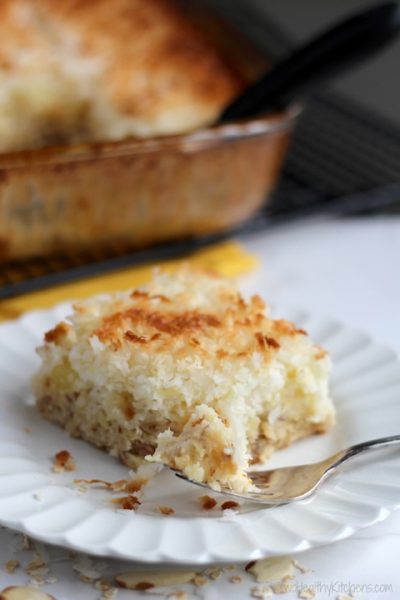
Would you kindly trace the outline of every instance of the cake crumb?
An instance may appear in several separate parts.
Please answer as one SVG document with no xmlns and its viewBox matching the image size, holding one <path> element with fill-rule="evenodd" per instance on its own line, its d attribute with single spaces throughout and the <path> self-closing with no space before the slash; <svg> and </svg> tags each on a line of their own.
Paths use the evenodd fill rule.
<svg viewBox="0 0 400 600">
<path fill-rule="evenodd" d="M 315 598 L 316 594 L 314 589 L 311 587 L 303 587 L 298 593 L 298 598 L 302 599 L 303 600 L 309 600 Z"/>
<path fill-rule="evenodd" d="M 135 510 L 139 507 L 141 503 L 137 497 L 133 495 L 129 495 L 121 497 L 111 499 L 111 503 L 119 505 L 123 510 Z"/>
<path fill-rule="evenodd" d="M 163 468 L 162 464 L 152 463 L 145 463 L 147 464 L 142 464 L 135 470 L 129 470 L 129 477 L 127 485 L 127 491 L 132 491 L 130 492 L 138 491 L 151 482 L 156 476 Z"/>
<path fill-rule="evenodd" d="M 167 506 L 159 506 L 158 505 L 157 510 L 159 513 L 167 516 L 175 514 L 175 510 L 171 507 Z"/>
<path fill-rule="evenodd" d="M 282 580 L 275 583 L 270 586 L 275 594 L 285 594 L 291 591 L 292 591 L 293 587 L 292 581 L 293 577 L 291 576 L 285 576 Z"/>
<path fill-rule="evenodd" d="M 168 595 L 167 598 L 171 598 L 171 600 L 188 600 L 188 597 L 186 592 L 181 590 L 177 590 Z"/>
<path fill-rule="evenodd" d="M 29 561 L 25 567 L 25 571 L 32 577 L 36 580 L 41 582 L 43 577 L 47 575 L 49 571 L 49 568 L 43 557 L 37 556 L 30 561 Z"/>
<path fill-rule="evenodd" d="M 78 492 L 83 494 L 87 492 L 89 488 L 89 485 L 83 480 L 75 479 L 73 482 L 74 486 L 76 486 Z"/>
<path fill-rule="evenodd" d="M 111 491 L 120 492 L 127 491 L 127 487 L 128 481 L 124 479 L 120 480 L 118 480 L 114 482 L 112 482 L 108 484 L 109 488 Z"/>
<path fill-rule="evenodd" d="M 209 581 L 208 578 L 203 575 L 199 574 L 196 574 L 193 579 L 193 581 L 194 585 L 199 587 L 202 586 L 203 586 L 210 582 Z"/>
<path fill-rule="evenodd" d="M 12 559 L 10 560 L 9 560 L 5 563 L 4 568 L 6 572 L 11 574 L 15 572 L 15 571 L 20 565 L 20 561 L 16 559 Z"/>
<path fill-rule="evenodd" d="M 23 535 L 22 550 L 33 550 L 34 548 L 34 544 L 32 539 L 28 536 L 24 534 Z"/>
<path fill-rule="evenodd" d="M 226 501 L 221 504 L 221 509 L 224 510 L 235 510 L 239 508 L 240 506 L 240 504 L 238 502 L 234 501 Z"/>
<path fill-rule="evenodd" d="M 97 580 L 101 578 L 101 574 L 100 570 L 102 567 L 101 563 L 96 566 L 96 564 L 89 556 L 82 554 L 77 554 L 75 561 L 72 566 L 72 569 L 79 574 L 81 580 L 87 583 L 92 583 Z"/>
<path fill-rule="evenodd" d="M 108 490 L 117 492 L 126 491 L 127 480 L 118 480 L 114 482 L 108 482 L 104 480 L 98 479 L 75 479 L 73 483 L 78 486 L 91 486 L 103 488 Z"/>
<path fill-rule="evenodd" d="M 242 577 L 241 577 L 238 575 L 230 577 L 229 581 L 234 584 L 239 584 L 243 582 Z"/>
<path fill-rule="evenodd" d="M 302 573 L 304 574 L 307 573 L 313 572 L 313 569 L 310 568 L 303 565 L 296 560 L 293 560 L 292 562 L 294 567 Z"/>
<path fill-rule="evenodd" d="M 213 498 L 207 495 L 206 495 L 199 497 L 199 501 L 203 510 L 210 510 L 214 508 L 217 504 L 217 501 Z"/>
<path fill-rule="evenodd" d="M 117 596 L 118 593 L 118 589 L 116 588 L 111 588 L 107 590 L 104 590 L 103 592 L 100 600 L 115 600 Z"/>
<path fill-rule="evenodd" d="M 113 588 L 112 584 L 108 581 L 105 579 L 101 578 L 101 579 L 96 580 L 94 586 L 97 590 L 105 592 Z"/>
<path fill-rule="evenodd" d="M 129 493 L 138 492 L 149 482 L 149 479 L 142 478 L 138 478 L 136 479 L 128 480 L 126 483 L 125 491 Z"/>
<path fill-rule="evenodd" d="M 130 494 L 139 492 L 149 481 L 149 479 L 141 478 L 131 480 L 123 479 L 111 482 L 99 479 L 75 479 L 73 483 L 83 491 L 87 491 L 88 486 L 99 487 L 114 492 L 126 492 Z"/>
<path fill-rule="evenodd" d="M 340 594 L 336 596 L 336 600 L 354 600 L 354 596 L 352 595 L 344 594 Z"/>
<path fill-rule="evenodd" d="M 270 586 L 256 586 L 250 589 L 250 591 L 251 597 L 255 598 L 259 600 L 264 600 L 272 596 L 273 592 Z"/>
<path fill-rule="evenodd" d="M 211 579 L 214 580 L 218 579 L 222 574 L 224 570 L 220 567 L 211 567 L 206 569 L 204 569 L 206 570 L 202 573 Z"/>
<path fill-rule="evenodd" d="M 56 473 L 60 473 L 66 471 L 75 471 L 76 467 L 75 462 L 71 454 L 68 450 L 61 450 L 55 454 L 53 462 L 53 466 L 52 470 Z"/>
</svg>

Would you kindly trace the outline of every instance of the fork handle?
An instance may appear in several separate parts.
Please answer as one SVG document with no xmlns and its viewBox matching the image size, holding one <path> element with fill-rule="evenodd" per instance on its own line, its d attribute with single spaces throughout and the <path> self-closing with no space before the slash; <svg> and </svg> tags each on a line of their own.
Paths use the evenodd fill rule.
<svg viewBox="0 0 400 600">
<path fill-rule="evenodd" d="M 400 445 L 400 434 L 367 441 L 356 444 L 338 453 L 337 454 L 337 459 L 332 467 L 335 467 L 343 463 L 357 455 L 368 451 L 373 449 L 377 449 L 390 446 Z"/>
</svg>

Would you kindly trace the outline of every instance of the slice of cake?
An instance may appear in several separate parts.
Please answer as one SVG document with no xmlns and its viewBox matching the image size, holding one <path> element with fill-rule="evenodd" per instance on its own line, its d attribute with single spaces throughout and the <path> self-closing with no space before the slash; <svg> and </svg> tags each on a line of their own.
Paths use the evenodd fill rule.
<svg viewBox="0 0 400 600">
<path fill-rule="evenodd" d="M 306 333 L 289 322 L 270 318 L 262 300 L 256 295 L 248 302 L 244 300 L 233 283 L 220 278 L 184 269 L 173 275 L 158 273 L 146 288 L 101 299 L 96 298 L 75 306 L 72 316 L 45 334 L 45 343 L 38 351 L 43 362 L 33 382 L 38 408 L 44 417 L 64 427 L 71 435 L 80 437 L 108 451 L 132 467 L 143 459 L 162 462 L 185 473 L 189 478 L 210 484 L 217 490 L 222 483 L 239 492 L 251 485 L 245 471 L 251 464 L 265 460 L 273 451 L 309 434 L 325 432 L 334 422 L 334 409 L 328 393 L 328 380 L 331 368 L 330 359 L 325 351 L 312 343 Z"/>
</svg>

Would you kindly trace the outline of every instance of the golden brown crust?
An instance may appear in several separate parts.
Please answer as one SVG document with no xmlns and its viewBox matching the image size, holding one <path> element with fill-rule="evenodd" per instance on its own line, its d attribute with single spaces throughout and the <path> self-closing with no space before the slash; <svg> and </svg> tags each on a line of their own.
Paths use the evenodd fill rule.
<svg viewBox="0 0 400 600">
<path fill-rule="evenodd" d="M 111 499 L 111 503 L 119 505 L 122 509 L 127 510 L 135 510 L 139 507 L 141 503 L 137 497 L 133 495 L 129 495 L 121 497 Z"/>
<path fill-rule="evenodd" d="M 302 335 L 308 335 L 306 331 L 301 328 L 297 328 L 295 324 L 286 320 L 278 319 L 273 322 L 273 330 L 277 335 L 292 336 L 299 334 Z"/>
<path fill-rule="evenodd" d="M 45 0 L 3 0 L 0 5 L 0 16 L 2 24 L 2 39 L 0 43 L 0 73 L 13 75 L 17 73 L 37 74 L 52 73 L 52 68 L 65 67 L 66 78 L 73 77 L 80 60 L 93 70 L 92 94 L 122 117 L 136 120 L 147 128 L 154 128 L 154 133 L 174 133 L 174 120 L 178 131 L 185 130 L 183 114 L 187 113 L 188 129 L 211 122 L 243 85 L 243 80 L 189 18 L 177 6 L 175 0 Z M 52 107 L 45 129 L 51 127 L 51 122 L 63 122 L 63 128 L 70 126 L 60 114 L 66 109 L 62 104 Z M 84 102 L 79 109 L 80 113 L 72 116 L 75 127 L 87 128 L 87 107 Z M 43 139 L 54 134 L 50 131 L 43 131 Z M 76 61 L 71 71 L 71 61 Z"/>
<path fill-rule="evenodd" d="M 201 311 L 194 309 L 174 311 L 170 297 L 160 295 L 152 295 L 146 292 L 136 291 L 130 295 L 131 306 L 104 316 L 98 326 L 92 333 L 104 344 L 108 344 L 116 351 L 121 349 L 124 343 L 147 346 L 147 352 L 157 352 L 176 342 L 179 337 L 185 339 L 186 349 L 196 351 L 203 355 L 213 353 L 217 359 L 233 358 L 240 359 L 247 357 L 254 352 L 262 352 L 265 361 L 269 361 L 274 353 L 280 349 L 280 344 L 274 337 L 306 335 L 305 331 L 284 320 L 273 321 L 259 311 L 264 309 L 265 305 L 258 297 L 253 297 L 248 303 L 238 294 L 225 295 L 217 313 Z M 242 337 L 237 335 L 242 331 Z M 180 352 L 184 351 L 181 346 Z"/>
<path fill-rule="evenodd" d="M 161 505 L 157 507 L 157 511 L 161 514 L 165 515 L 166 516 L 174 515 L 175 514 L 175 510 L 171 507 L 167 506 L 163 506 Z"/>
<path fill-rule="evenodd" d="M 237 502 L 230 500 L 226 501 L 224 501 L 221 505 L 221 509 L 224 510 L 237 510 L 239 507 L 240 509 L 240 504 Z"/>
<path fill-rule="evenodd" d="M 227 100 L 237 87 L 237 76 L 230 72 L 216 51 L 210 48 L 197 28 L 184 17 L 171 0 L 115 0 L 111 5 L 109 0 L 64 0 L 60 2 L 52 0 L 41 0 L 47 12 L 55 17 L 82 37 L 82 49 L 87 56 L 100 56 L 107 60 L 105 74 L 113 100 L 123 113 L 136 114 L 157 111 L 160 104 L 165 102 L 165 93 L 173 93 L 177 101 L 182 93 L 190 93 L 196 98 L 212 103 Z"/>
<path fill-rule="evenodd" d="M 52 329 L 46 332 L 44 336 L 44 341 L 47 343 L 54 343 L 56 344 L 70 331 L 71 327 L 65 322 L 61 322 Z"/>
<path fill-rule="evenodd" d="M 75 462 L 71 454 L 68 450 L 61 450 L 55 454 L 53 464 L 53 469 L 55 472 L 70 471 L 74 471 L 76 467 Z"/>
<path fill-rule="evenodd" d="M 160 311 L 148 310 L 140 308 L 133 308 L 120 312 L 116 313 L 107 317 L 103 321 L 103 325 L 94 332 L 102 343 L 109 341 L 115 342 L 117 332 L 121 330 L 126 323 L 134 325 L 140 324 L 157 331 L 161 333 L 165 333 L 173 336 L 190 333 L 200 329 L 211 327 L 215 328 L 221 325 L 220 321 L 213 315 L 202 313 L 198 311 L 186 311 L 179 313 L 163 313 Z M 123 333 L 124 338 L 130 341 L 142 344 L 158 339 L 157 333 L 148 338 L 134 334 L 130 329 Z"/>
<path fill-rule="evenodd" d="M 205 510 L 212 510 L 216 505 L 217 507 L 217 501 L 213 498 L 207 495 L 205 495 L 198 498 L 202 509 Z"/>
</svg>

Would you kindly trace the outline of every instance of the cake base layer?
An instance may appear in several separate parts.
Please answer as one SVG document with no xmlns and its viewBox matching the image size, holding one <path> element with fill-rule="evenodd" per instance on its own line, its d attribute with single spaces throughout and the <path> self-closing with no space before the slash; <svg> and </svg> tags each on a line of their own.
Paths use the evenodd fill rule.
<svg viewBox="0 0 400 600">
<path fill-rule="evenodd" d="M 136 439 L 132 438 L 132 430 L 110 420 L 98 418 L 93 410 L 83 410 L 75 411 L 74 406 L 74 398 L 69 395 L 60 395 L 56 396 L 45 396 L 37 398 L 37 408 L 45 419 L 63 428 L 73 437 L 85 440 L 120 460 L 130 468 L 136 469 L 145 462 L 145 456 L 149 459 L 154 456 L 156 449 L 153 436 L 149 436 L 144 430 Z M 298 440 L 313 434 L 324 434 L 333 424 L 333 416 L 329 416 L 326 420 L 318 423 L 304 422 L 300 420 L 277 420 L 272 427 L 267 421 L 260 423 L 266 434 L 261 434 L 251 446 L 249 465 L 256 465 L 266 462 L 273 452 L 286 447 Z M 192 464 L 190 454 L 182 452 L 177 455 L 171 454 L 165 462 L 168 466 L 183 471 L 189 475 Z M 218 458 L 210 463 L 214 469 Z M 151 429 L 150 423 L 147 429 Z M 235 471 L 234 467 L 231 472 Z"/>
</svg>

